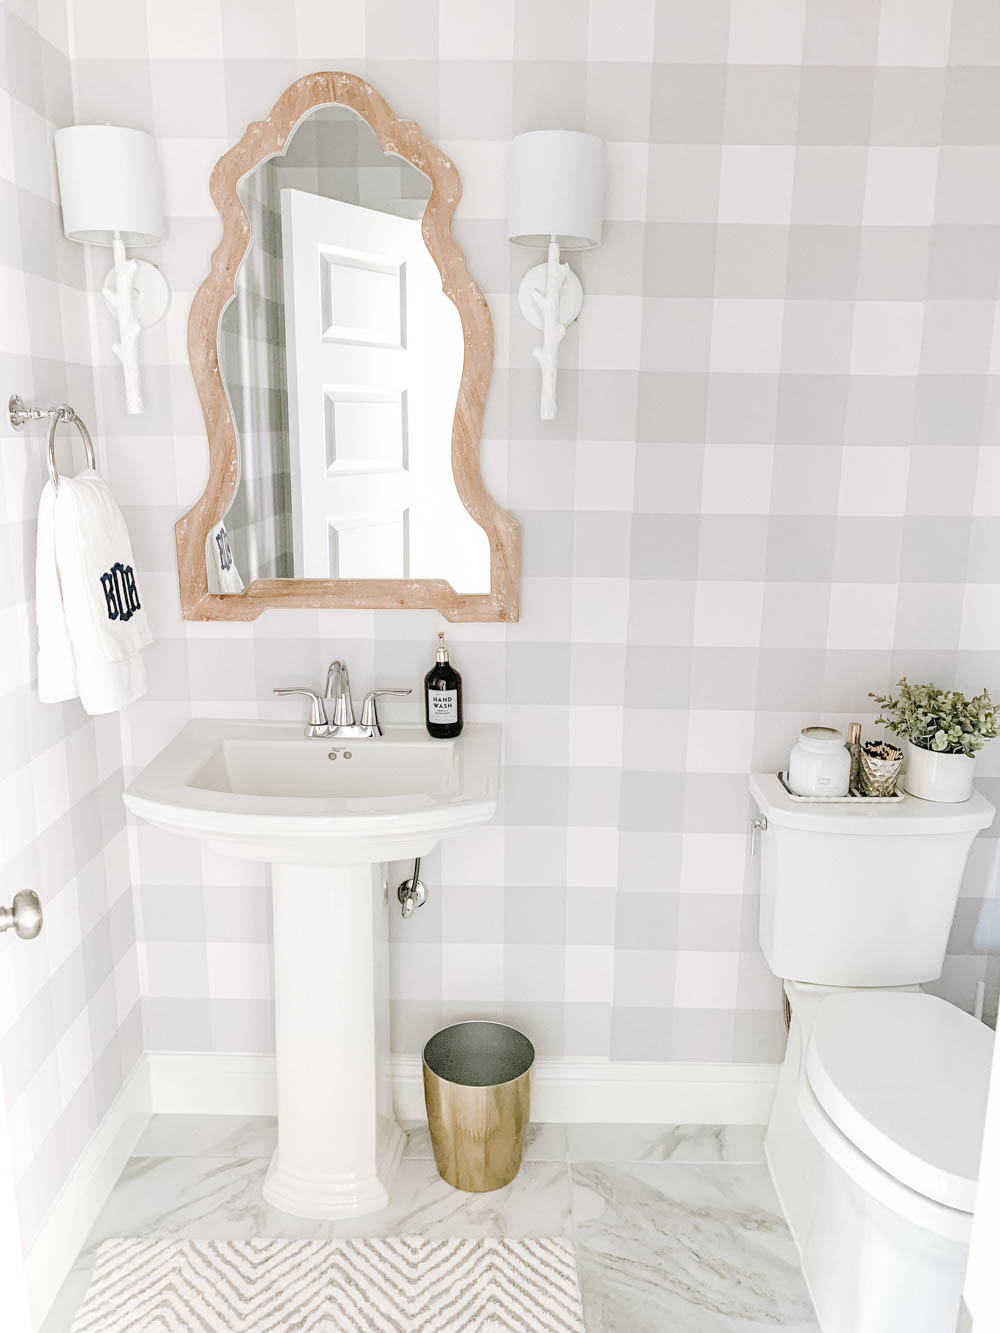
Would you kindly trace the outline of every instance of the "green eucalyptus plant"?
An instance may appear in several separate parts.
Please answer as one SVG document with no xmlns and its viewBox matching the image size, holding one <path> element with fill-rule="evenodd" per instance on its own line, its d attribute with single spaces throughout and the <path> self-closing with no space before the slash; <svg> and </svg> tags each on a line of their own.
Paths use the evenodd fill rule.
<svg viewBox="0 0 1000 1333">
<path fill-rule="evenodd" d="M 970 700 L 958 691 L 944 691 L 933 685 L 911 685 L 904 676 L 898 683 L 898 696 L 870 694 L 882 711 L 876 721 L 920 749 L 949 754 L 961 754 L 972 758 L 987 740 L 997 737 L 1000 726 L 1000 716 L 986 689 Z"/>
</svg>

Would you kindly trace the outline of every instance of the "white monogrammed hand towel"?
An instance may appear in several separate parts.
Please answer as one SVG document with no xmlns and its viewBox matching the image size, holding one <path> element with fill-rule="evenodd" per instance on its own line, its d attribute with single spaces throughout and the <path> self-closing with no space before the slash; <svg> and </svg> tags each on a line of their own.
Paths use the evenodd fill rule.
<svg viewBox="0 0 1000 1333">
<path fill-rule="evenodd" d="M 106 484 L 95 471 L 89 469 L 73 478 L 61 477 L 57 492 L 47 483 L 40 498 L 36 571 L 36 614 L 39 638 L 39 697 L 46 702 L 55 702 L 79 696 L 86 711 L 94 715 L 122 708 L 145 691 L 146 679 L 141 649 L 152 641 L 135 573 L 131 543 L 125 522 Z"/>
</svg>

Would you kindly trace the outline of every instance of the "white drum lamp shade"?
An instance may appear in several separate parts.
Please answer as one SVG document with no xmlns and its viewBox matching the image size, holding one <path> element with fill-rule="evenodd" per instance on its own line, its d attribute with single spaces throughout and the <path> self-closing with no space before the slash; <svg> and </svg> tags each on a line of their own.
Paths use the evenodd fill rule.
<svg viewBox="0 0 1000 1333">
<path fill-rule="evenodd" d="M 113 246 L 117 231 L 126 248 L 156 244 L 164 238 L 162 198 L 155 138 L 143 131 L 106 125 L 82 125 L 59 129 L 54 136 L 65 235 L 68 239 L 87 244 Z"/>
<path fill-rule="evenodd" d="M 513 244 L 545 248 L 554 235 L 561 251 L 592 249 L 601 242 L 604 205 L 604 170 L 605 144 L 599 137 L 578 131 L 545 130 L 522 133 L 511 140 L 508 237 Z"/>
</svg>

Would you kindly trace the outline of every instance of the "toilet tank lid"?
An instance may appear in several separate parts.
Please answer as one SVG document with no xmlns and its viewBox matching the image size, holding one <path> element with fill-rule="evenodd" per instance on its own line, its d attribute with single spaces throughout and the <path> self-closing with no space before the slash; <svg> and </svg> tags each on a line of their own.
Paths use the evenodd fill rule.
<svg viewBox="0 0 1000 1333">
<path fill-rule="evenodd" d="M 821 1003 L 806 1052 L 806 1077 L 822 1108 L 846 1138 L 892 1177 L 928 1198 L 971 1214 L 974 1208 L 994 1039 L 988 1027 L 945 1001 L 929 994 L 862 990 L 834 996 Z"/>
<path fill-rule="evenodd" d="M 881 836 L 912 834 L 940 834 L 979 830 L 991 825 L 996 808 L 976 790 L 966 802 L 946 803 L 926 801 L 906 794 L 903 801 L 883 805 L 863 804 L 846 801 L 796 801 L 786 791 L 775 774 L 752 774 L 749 781 L 750 793 L 769 823 L 803 831 Z"/>
</svg>

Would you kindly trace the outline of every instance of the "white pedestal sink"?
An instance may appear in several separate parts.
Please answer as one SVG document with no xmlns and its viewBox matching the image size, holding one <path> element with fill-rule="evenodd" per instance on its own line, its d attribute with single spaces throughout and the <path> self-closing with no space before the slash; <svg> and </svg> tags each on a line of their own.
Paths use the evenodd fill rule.
<svg viewBox="0 0 1000 1333">
<path fill-rule="evenodd" d="M 124 794 L 128 808 L 162 829 L 204 839 L 221 854 L 272 863 L 278 1116 L 278 1145 L 264 1185 L 265 1199 L 279 1209 L 309 1218 L 336 1218 L 373 1212 L 385 1206 L 404 1138 L 394 1118 L 386 1067 L 388 1051 L 388 911 L 400 909 L 386 882 L 384 862 L 424 855 L 443 837 L 489 820 L 497 807 L 501 729 L 492 725 L 470 725 L 456 741 L 431 740 L 422 727 L 387 728 L 381 739 L 344 741 L 305 738 L 299 724 L 194 720 L 143 771 Z"/>
</svg>

